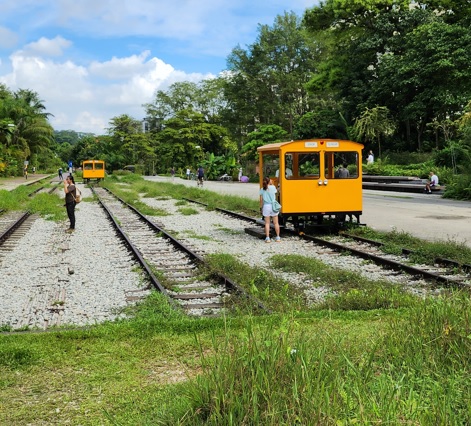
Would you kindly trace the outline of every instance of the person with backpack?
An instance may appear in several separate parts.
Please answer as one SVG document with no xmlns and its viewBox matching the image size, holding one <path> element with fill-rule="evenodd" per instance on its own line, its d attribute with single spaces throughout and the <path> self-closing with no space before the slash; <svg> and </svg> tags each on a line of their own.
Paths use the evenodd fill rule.
<svg viewBox="0 0 471 426">
<path fill-rule="evenodd" d="M 65 205 L 67 213 L 70 223 L 70 225 L 66 232 L 71 233 L 75 230 L 75 208 L 76 204 L 75 200 L 76 196 L 76 188 L 73 176 L 69 174 L 64 181 Z"/>
</svg>

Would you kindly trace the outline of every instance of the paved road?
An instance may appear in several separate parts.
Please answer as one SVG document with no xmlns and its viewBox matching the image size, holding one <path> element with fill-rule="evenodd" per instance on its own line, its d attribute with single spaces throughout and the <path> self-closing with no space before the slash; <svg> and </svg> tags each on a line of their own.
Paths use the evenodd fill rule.
<svg viewBox="0 0 471 426">
<path fill-rule="evenodd" d="M 421 194 L 401 193 L 370 190 L 363 190 L 363 213 L 361 220 L 370 227 L 379 231 L 390 231 L 395 230 L 405 232 L 417 237 L 432 241 L 442 240 L 459 242 L 471 247 L 471 203 L 467 202 L 444 199 L 435 194 Z M 226 194 L 238 195 L 253 199 L 258 199 L 258 184 L 231 182 L 217 182 L 209 181 L 204 184 L 206 189 Z M 171 178 L 156 176 L 147 176 L 146 180 L 172 182 Z M 174 183 L 196 186 L 196 182 L 183 180 L 175 177 Z"/>
</svg>

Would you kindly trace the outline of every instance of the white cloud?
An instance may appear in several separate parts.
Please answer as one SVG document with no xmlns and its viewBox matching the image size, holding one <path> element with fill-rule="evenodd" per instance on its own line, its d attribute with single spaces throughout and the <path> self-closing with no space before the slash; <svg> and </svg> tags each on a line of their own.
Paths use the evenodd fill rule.
<svg viewBox="0 0 471 426">
<path fill-rule="evenodd" d="M 242 46 L 254 42 L 257 24 L 273 24 L 276 15 L 288 10 L 312 6 L 318 0 L 293 0 L 286 5 L 285 0 L 242 0 L 235 2 L 224 0 L 180 0 L 171 2 L 164 0 L 0 0 L 0 80 L 12 90 L 27 88 L 37 92 L 45 104 L 47 111 L 55 115 L 50 121 L 55 128 L 103 133 L 112 117 L 126 113 L 138 119 L 144 116 L 143 104 L 151 102 L 156 90 L 165 90 L 172 84 L 179 81 L 199 82 L 204 78 L 212 78 L 213 74 L 182 71 L 215 70 L 216 73 L 223 69 L 222 62 L 238 43 Z"/>
<path fill-rule="evenodd" d="M 41 56 L 63 56 L 64 50 L 71 46 L 71 41 L 67 40 L 60 36 L 58 36 L 53 39 L 49 39 L 45 37 L 41 37 L 38 41 L 27 44 L 24 48 L 24 50 L 30 52 L 30 54 L 37 54 Z"/>
<path fill-rule="evenodd" d="M 10 55 L 11 72 L 0 77 L 0 82 L 4 82 L 10 89 L 27 88 L 37 92 L 45 104 L 47 112 L 53 114 L 50 120 L 55 129 L 70 129 L 103 134 L 111 118 L 123 114 L 128 114 L 137 119 L 143 118 L 145 113 L 142 105 L 152 101 L 154 95 L 157 90 L 164 90 L 176 81 L 191 81 L 198 82 L 205 78 L 214 77 L 209 74 L 205 75 L 196 73 L 186 74 L 175 69 L 158 58 L 152 57 L 149 51 L 145 51 L 140 54 L 120 58 L 116 57 L 104 62 L 94 61 L 87 65 L 78 65 L 70 60 L 59 61 L 41 56 L 38 51 L 48 55 L 57 50 L 52 48 L 41 49 L 36 47 L 67 46 L 67 40 L 57 38 L 50 40 L 43 38 Z"/>
</svg>

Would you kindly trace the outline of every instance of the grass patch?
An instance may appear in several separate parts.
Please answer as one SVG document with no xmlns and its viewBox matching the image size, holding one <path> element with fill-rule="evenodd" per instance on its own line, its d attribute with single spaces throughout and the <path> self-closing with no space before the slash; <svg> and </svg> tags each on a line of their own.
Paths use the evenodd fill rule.
<svg viewBox="0 0 471 426">
<path fill-rule="evenodd" d="M 203 373 L 179 388 L 180 396 L 178 402 L 160 413 L 164 424 L 195 425 L 257 424 L 270 425 L 409 424 L 469 424 L 471 417 L 469 403 L 471 378 L 467 373 L 470 355 L 469 323 L 465 320 L 469 305 L 469 295 L 464 298 L 425 300 L 389 323 L 370 323 L 371 328 L 345 329 L 345 323 L 334 321 L 313 323 L 309 335 L 298 318 L 283 317 L 277 325 L 262 325 L 248 321 L 244 334 L 234 336 L 227 331 L 223 340 L 214 335 L 212 351 L 200 344 Z"/>
<path fill-rule="evenodd" d="M 132 185 L 133 190 L 137 199 L 138 194 L 145 194 L 145 197 L 153 198 L 157 199 L 162 197 L 166 199 L 171 198 L 175 199 L 179 202 L 189 199 L 201 202 L 207 204 L 209 209 L 224 206 L 225 209 L 236 211 L 249 215 L 253 215 L 254 213 L 259 211 L 259 201 L 248 199 L 244 197 L 220 194 L 208 190 L 195 187 L 188 187 L 182 184 L 178 184 L 163 182 L 154 182 L 146 181 L 141 177 L 137 176 L 133 178 Z M 122 181 L 129 176 L 117 178 L 115 181 L 106 180 L 104 185 L 114 192 L 116 187 L 117 194 L 119 186 L 115 184 Z"/>
<path fill-rule="evenodd" d="M 184 232 L 187 237 L 201 240 L 208 241 L 215 241 L 214 238 L 212 238 L 206 235 L 199 235 L 194 232 L 195 231 L 189 230 L 184 231 Z"/>
<path fill-rule="evenodd" d="M 216 225 L 217 229 L 226 233 L 230 235 L 242 235 L 243 233 L 243 232 L 232 229 L 227 228 L 219 225 Z"/>
<path fill-rule="evenodd" d="M 254 268 L 239 261 L 231 255 L 225 254 L 213 254 L 206 257 L 210 268 L 223 274 L 232 279 L 240 285 L 249 293 L 261 301 L 268 308 L 276 312 L 287 312 L 293 310 L 298 310 L 306 308 L 306 302 L 303 293 L 284 280 L 261 268 Z"/>
<path fill-rule="evenodd" d="M 471 248 L 467 247 L 464 243 L 458 243 L 454 241 L 426 242 L 411 235 L 405 232 L 399 232 L 395 230 L 386 233 L 375 231 L 367 227 L 358 227 L 349 229 L 348 233 L 354 235 L 360 236 L 385 243 L 382 249 L 385 253 L 402 254 L 402 248 L 409 249 L 415 251 L 409 257 L 411 261 L 418 263 L 433 264 L 436 257 L 451 259 L 464 264 L 471 264 Z"/>
<path fill-rule="evenodd" d="M 192 215 L 196 215 L 199 214 L 199 211 L 192 207 L 182 207 L 177 210 L 183 215 L 186 216 Z"/>
<path fill-rule="evenodd" d="M 295 273 L 303 273 L 310 284 L 315 287 L 327 287 L 333 291 L 325 300 L 317 305 L 317 309 L 353 310 L 394 309 L 411 306 L 418 301 L 416 297 L 408 293 L 396 284 L 390 283 L 386 281 L 365 279 L 361 274 L 355 272 L 336 269 L 318 260 L 298 255 L 275 255 L 269 259 L 270 265 L 275 269 Z"/>
<path fill-rule="evenodd" d="M 133 309 L 134 318 L 80 330 L 60 332 L 0 336 L 0 399 L 9 403 L 0 407 L 0 423 L 5 424 L 121 424 L 215 425 L 244 424 L 281 425 L 302 424 L 378 424 L 383 423 L 400 424 L 469 424 L 471 420 L 469 407 L 471 380 L 468 371 L 470 353 L 469 295 L 463 293 L 444 298 L 423 300 L 409 309 L 362 312 L 340 312 L 324 311 L 255 317 L 190 319 L 171 307 L 161 295 L 153 293 L 148 299 Z"/>
<path fill-rule="evenodd" d="M 38 214 L 45 219 L 57 221 L 63 221 L 66 217 L 66 210 L 63 206 L 64 202 L 57 194 L 40 193 L 29 199 L 25 206 L 26 209 L 33 213 L 37 213 Z"/>
</svg>

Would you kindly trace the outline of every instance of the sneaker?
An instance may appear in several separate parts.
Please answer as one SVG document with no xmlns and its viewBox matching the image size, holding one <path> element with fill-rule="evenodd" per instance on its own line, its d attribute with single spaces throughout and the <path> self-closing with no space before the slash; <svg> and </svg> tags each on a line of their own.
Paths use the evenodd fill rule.
<svg viewBox="0 0 471 426">
<path fill-rule="evenodd" d="M 265 240 L 266 243 L 270 243 L 271 241 L 269 237 L 266 237 Z"/>
<path fill-rule="evenodd" d="M 281 240 L 280 236 L 278 236 L 275 238 L 275 242 L 281 242 Z"/>
<path fill-rule="evenodd" d="M 70 233 L 74 232 L 75 229 L 71 228 L 68 229 L 64 232 Z"/>
</svg>

